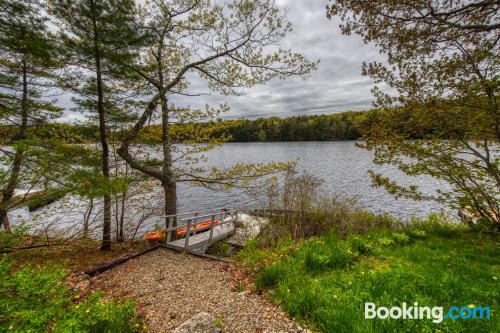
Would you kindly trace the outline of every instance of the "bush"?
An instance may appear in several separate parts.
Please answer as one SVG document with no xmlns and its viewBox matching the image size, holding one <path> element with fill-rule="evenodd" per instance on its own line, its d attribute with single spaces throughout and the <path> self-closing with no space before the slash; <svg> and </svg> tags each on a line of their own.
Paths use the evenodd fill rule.
<svg viewBox="0 0 500 333">
<path fill-rule="evenodd" d="M 13 248 L 19 246 L 23 244 L 27 236 L 27 226 L 23 222 L 23 224 L 13 227 L 11 231 L 0 230 L 0 253 L 3 251 L 8 251 Z"/>
<path fill-rule="evenodd" d="M 403 232 L 401 233 L 400 233 L 395 232 L 391 234 L 392 237 L 395 242 L 402 244 L 410 242 L 410 237 Z"/>
<path fill-rule="evenodd" d="M 283 184 L 271 183 L 267 191 L 268 195 L 268 209 L 271 213 L 270 223 L 263 229 L 259 243 L 260 247 L 276 246 L 283 237 L 289 235 L 295 240 L 319 236 L 330 230 L 334 230 L 337 234 L 345 237 L 350 233 L 361 234 L 369 230 L 384 228 L 391 228 L 402 223 L 387 215 L 378 215 L 364 210 L 357 202 L 356 198 L 341 196 L 330 196 L 322 195 L 320 188 L 322 181 L 315 177 L 307 174 L 299 174 L 292 169 L 288 171 Z"/>
<path fill-rule="evenodd" d="M 214 243 L 210 245 L 206 252 L 207 254 L 221 257 L 225 257 L 228 256 L 231 249 L 231 247 L 227 242 L 223 240 L 224 241 L 219 241 Z"/>
<path fill-rule="evenodd" d="M 135 305 L 129 301 L 122 304 L 117 304 L 111 301 L 103 301 L 101 293 L 93 293 L 86 299 L 76 304 L 72 301 L 74 296 L 63 283 L 66 272 L 58 267 L 50 266 L 43 266 L 35 268 L 30 266 L 26 266 L 17 271 L 13 271 L 12 267 L 14 262 L 4 255 L 0 260 L 0 331 L 17 332 L 44 332 L 48 331 L 59 332 L 138 332 L 140 327 L 138 319 L 135 313 Z"/>
<path fill-rule="evenodd" d="M 357 252 L 361 255 L 368 255 L 373 253 L 373 246 L 368 242 L 363 239 L 357 235 L 349 235 L 347 239 L 352 249 Z"/>
</svg>

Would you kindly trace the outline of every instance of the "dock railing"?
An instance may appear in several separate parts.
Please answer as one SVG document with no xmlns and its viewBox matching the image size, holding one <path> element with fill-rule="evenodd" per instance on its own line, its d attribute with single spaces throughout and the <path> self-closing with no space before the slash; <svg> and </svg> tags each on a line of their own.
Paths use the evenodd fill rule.
<svg viewBox="0 0 500 333">
<path fill-rule="evenodd" d="M 210 210 L 170 215 L 164 215 L 163 217 L 166 221 L 166 234 L 165 243 L 170 243 L 174 240 L 182 239 L 182 237 L 177 238 L 177 230 L 184 230 L 184 249 L 187 250 L 190 245 L 190 237 L 199 233 L 209 230 L 208 244 L 210 245 L 213 241 L 214 229 L 217 226 L 222 226 L 226 224 L 233 223 L 238 214 L 237 210 L 222 208 L 223 209 Z M 206 223 L 206 226 L 198 227 L 196 226 L 201 223 Z"/>
</svg>

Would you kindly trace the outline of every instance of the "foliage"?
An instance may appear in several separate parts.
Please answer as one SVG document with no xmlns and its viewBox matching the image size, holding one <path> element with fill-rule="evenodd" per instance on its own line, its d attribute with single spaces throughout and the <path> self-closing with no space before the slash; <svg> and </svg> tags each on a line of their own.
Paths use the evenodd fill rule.
<svg viewBox="0 0 500 333">
<path fill-rule="evenodd" d="M 130 302 L 119 304 L 104 300 L 102 294 L 94 293 L 84 300 L 79 300 L 79 295 L 74 296 L 63 283 L 66 272 L 56 267 L 50 266 L 32 267 L 27 265 L 14 272 L 12 268 L 14 262 L 4 255 L 0 260 L 0 271 L 2 278 L 0 282 L 0 332 L 42 332 L 46 331 L 55 332 L 136 332 L 141 330 L 135 311 L 135 305 Z"/>
<path fill-rule="evenodd" d="M 229 255 L 229 252 L 231 248 L 229 244 L 225 241 L 223 240 L 214 243 L 210 245 L 206 253 L 212 255 L 221 257 L 225 257 Z"/>
<path fill-rule="evenodd" d="M 416 199 L 431 199 L 448 203 L 451 207 L 471 211 L 479 216 L 487 230 L 500 231 L 500 150 L 500 113 L 498 109 L 499 82 L 498 78 L 499 44 L 498 3 L 494 1 L 458 1 L 436 0 L 398 1 L 384 0 L 373 3 L 361 0 L 335 0 L 327 9 L 329 17 L 339 16 L 342 22 L 340 26 L 344 34 L 355 33 L 363 37 L 364 41 L 374 43 L 387 57 L 388 65 L 376 62 L 363 65 L 363 74 L 369 76 L 378 84 L 387 84 L 392 90 L 383 91 L 378 87 L 372 89 L 377 100 L 376 105 L 386 111 L 374 120 L 374 125 L 365 136 L 367 143 L 365 147 L 374 150 L 376 163 L 394 165 L 410 176 L 429 175 L 451 185 L 432 195 L 425 195 L 415 186 L 403 186 L 387 177 L 371 172 L 375 186 L 382 186 L 398 197 L 408 197 Z M 419 133 L 423 127 L 435 129 L 421 141 L 411 141 L 411 136 L 398 130 L 402 125 Z"/>
<path fill-rule="evenodd" d="M 49 2 L 50 13 L 55 17 L 60 25 L 59 36 L 64 46 L 64 61 L 74 65 L 65 67 L 66 73 L 60 78 L 60 86 L 78 96 L 73 98 L 78 111 L 96 113 L 99 126 L 100 160 L 101 181 L 95 182 L 98 186 L 96 192 L 102 192 L 103 202 L 103 225 L 102 250 L 111 250 L 111 226 L 112 200 L 110 191 L 113 187 L 110 172 L 110 149 L 108 143 L 108 129 L 121 123 L 126 123 L 135 119 L 132 109 L 137 104 L 129 97 L 137 93 L 133 84 L 129 84 L 131 76 L 121 68 L 116 66 L 117 61 L 131 62 L 134 55 L 134 46 L 144 40 L 143 36 L 134 24 L 136 5 L 134 0 L 106 1 L 80 1 L 54 0 Z"/>
<path fill-rule="evenodd" d="M 336 113 L 335 114 L 287 117 L 282 118 L 272 117 L 268 118 L 223 120 L 176 124 L 170 125 L 170 133 L 172 141 L 178 143 L 208 143 L 218 139 L 225 142 L 253 142 L 257 141 L 270 142 L 293 141 L 317 141 L 350 140 L 360 139 L 363 134 L 371 132 L 372 126 L 377 126 L 378 120 L 386 111 L 374 109 L 365 111 Z M 38 137 L 47 139 L 52 138 L 75 144 L 95 142 L 98 138 L 98 128 L 91 124 L 76 124 L 54 123 L 37 128 L 36 132 Z M 396 132 L 404 133 L 407 138 L 416 139 L 428 138 L 432 135 L 436 138 L 449 139 L 444 132 L 437 130 L 435 124 L 410 122 L 405 120 L 412 117 L 410 113 L 406 112 L 405 116 L 394 119 L 393 128 Z M 161 125 L 152 124 L 142 129 L 135 142 L 153 145 L 161 143 Z M 14 132 L 11 126 L 0 126 L 0 132 L 5 134 L 3 138 L 5 144 L 11 142 Z M 127 132 L 118 129 L 109 131 L 113 142 L 119 142 Z M 457 131 L 456 136 L 460 137 L 464 136 L 464 131 Z M 261 140 L 258 133 L 264 133 Z M 439 122 L 440 127 L 444 127 L 444 123 Z"/>
<path fill-rule="evenodd" d="M 498 240 L 486 235 L 478 234 L 459 225 L 441 222 L 439 217 L 432 217 L 431 220 L 418 220 L 414 226 L 407 226 L 397 231 L 386 229 L 373 229 L 362 235 L 351 234 L 345 239 L 329 233 L 293 244 L 288 240 L 284 240 L 275 247 L 257 250 L 265 254 L 256 260 L 255 249 L 245 249 L 237 255 L 244 265 L 252 264 L 252 268 L 258 271 L 256 282 L 257 288 L 265 291 L 293 317 L 322 332 L 429 332 L 437 330 L 441 332 L 497 332 L 500 327 L 500 322 L 496 314 L 498 310 L 499 247 Z M 400 306 L 404 302 L 410 303 L 417 302 L 423 306 L 443 306 L 445 310 L 450 306 L 466 306 L 472 304 L 479 306 L 490 306 L 493 314 L 490 320 L 445 320 L 438 325 L 429 320 L 365 320 L 364 315 L 364 302 L 372 302 L 380 306 Z"/>
<path fill-rule="evenodd" d="M 15 247 L 23 243 L 27 235 L 27 227 L 25 224 L 21 224 L 12 228 L 10 231 L 0 230 L 0 253 L 7 250 Z"/>
<path fill-rule="evenodd" d="M 271 214 L 270 223 L 267 224 L 258 240 L 261 246 L 273 245 L 287 235 L 296 240 L 320 235 L 329 230 L 334 230 L 340 235 L 344 236 L 351 232 L 361 233 L 367 230 L 375 228 L 390 227 L 398 223 L 389 216 L 373 214 L 363 209 L 358 204 L 356 199 L 337 195 L 331 196 L 323 195 L 320 188 L 322 182 L 318 178 L 306 173 L 299 174 L 291 167 L 282 182 L 274 178 L 269 179 L 265 190 L 268 201 L 266 205 Z M 256 195 L 263 195 L 259 191 Z"/>
<path fill-rule="evenodd" d="M 13 128 L 12 145 L 13 151 L 8 149 L 0 148 L 0 162 L 8 167 L 0 171 L 0 227 L 10 230 L 7 213 L 14 195 L 14 191 L 31 170 L 25 168 L 26 160 L 29 155 L 28 150 L 36 144 L 28 138 L 27 130 L 40 124 L 47 122 L 60 115 L 61 109 L 53 104 L 47 91 L 55 86 L 54 71 L 60 65 L 56 60 L 57 49 L 55 45 L 53 36 L 49 31 L 47 23 L 48 19 L 43 13 L 43 7 L 41 1 L 35 0 L 20 1 L 0 0 L 0 124 L 9 124 Z"/>
<path fill-rule="evenodd" d="M 186 146 L 175 145 L 170 131 L 172 123 L 198 122 L 203 120 L 216 118 L 220 113 L 228 110 L 228 105 L 196 109 L 176 105 L 170 100 L 177 94 L 196 96 L 203 92 L 191 90 L 192 77 L 199 76 L 207 90 L 227 95 L 241 95 L 244 89 L 265 83 L 274 78 L 283 79 L 292 76 L 302 76 L 312 71 L 317 63 L 309 61 L 302 55 L 279 47 L 283 39 L 291 30 L 291 26 L 274 2 L 269 0 L 247 1 L 236 0 L 221 4 L 210 1 L 176 0 L 171 1 L 162 0 L 147 3 L 143 8 L 143 17 L 139 26 L 143 26 L 151 41 L 138 51 L 143 55 L 131 63 L 122 62 L 123 68 L 139 76 L 145 85 L 155 93 L 147 99 L 147 105 L 129 132 L 124 135 L 118 154 L 135 169 L 160 181 L 164 187 L 165 199 L 165 214 L 176 213 L 176 184 L 180 182 L 194 183 L 211 188 L 216 187 L 246 186 L 247 182 L 254 178 L 280 169 L 281 165 L 237 165 L 227 170 L 201 167 L 199 163 L 205 161 L 203 153 L 228 140 L 224 136 L 207 140 L 201 145 L 195 143 L 210 135 L 205 130 L 198 128 L 197 132 L 202 137 L 185 139 Z M 162 160 L 160 168 L 141 161 L 139 154 L 130 153 L 130 145 L 159 108 L 161 123 Z"/>
<path fill-rule="evenodd" d="M 203 136 L 199 134 L 200 130 L 210 131 L 209 138 L 227 137 L 228 142 L 255 142 L 306 141 L 351 140 L 360 138 L 357 122 L 363 119 L 362 112 L 345 112 L 337 114 L 289 117 L 279 118 L 278 117 L 260 118 L 254 120 L 244 119 L 226 120 L 198 123 L 180 124 L 171 126 L 172 138 L 175 142 L 182 142 L 187 136 L 202 141 Z M 154 142 L 160 142 L 161 127 L 152 125 L 142 131 L 139 141 Z"/>
<path fill-rule="evenodd" d="M 498 228 L 500 208 L 499 203 L 500 196 L 499 177 L 500 155 L 497 147 L 489 143 L 493 142 L 486 138 L 482 141 L 477 135 L 487 128 L 493 128 L 493 122 L 486 126 L 478 125 L 493 120 L 484 113 L 468 110 L 438 110 L 431 108 L 415 111 L 410 115 L 402 109 L 377 114 L 373 121 L 376 125 L 366 132 L 366 147 L 374 150 L 375 156 L 374 162 L 378 164 L 393 164 L 409 176 L 430 175 L 446 184 L 434 193 L 424 193 L 415 186 L 403 186 L 384 175 L 370 171 L 375 186 L 382 186 L 390 193 L 398 197 L 407 197 L 419 200 L 434 200 L 447 204 L 455 209 L 472 209 L 485 219 L 485 230 L 494 230 Z M 433 126 L 434 132 L 428 134 L 421 140 L 411 140 L 407 132 L 401 130 L 401 124 L 418 132 L 424 127 Z"/>
</svg>

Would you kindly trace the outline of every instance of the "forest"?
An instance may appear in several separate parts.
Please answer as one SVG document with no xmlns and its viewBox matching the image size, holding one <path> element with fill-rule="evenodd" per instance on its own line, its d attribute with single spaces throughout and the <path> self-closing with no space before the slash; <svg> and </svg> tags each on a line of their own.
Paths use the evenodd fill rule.
<svg viewBox="0 0 500 333">
<path fill-rule="evenodd" d="M 227 136 L 230 142 L 268 142 L 291 141 L 322 141 L 359 139 L 361 135 L 359 127 L 363 117 L 362 112 L 348 112 L 339 114 L 312 116 L 258 118 L 254 120 L 244 119 L 220 120 L 218 121 L 171 125 L 172 141 L 181 142 L 185 133 L 190 131 L 186 127 L 220 127 L 212 133 L 213 138 Z M 57 123 L 29 129 L 31 136 L 37 136 L 44 139 L 58 137 L 70 143 L 85 143 L 96 142 L 99 134 L 97 126 Z M 144 128 L 135 142 L 139 143 L 158 143 L 161 139 L 161 126 L 153 124 Z M 15 137 L 15 126 L 4 125 L 0 127 L 1 136 L 4 144 L 9 144 Z M 109 137 L 119 140 L 124 134 L 119 130 Z M 196 136 L 191 139 L 196 140 Z"/>
<path fill-rule="evenodd" d="M 204 122 L 172 124 L 170 128 L 171 137 L 174 142 L 193 141 L 202 142 L 198 132 L 203 128 L 211 132 L 210 139 L 216 139 L 225 137 L 228 142 L 269 142 L 354 140 L 361 139 L 364 133 L 369 132 L 371 125 L 384 116 L 389 116 L 391 112 L 375 109 L 364 111 L 353 111 L 322 115 L 308 115 L 289 117 L 275 117 L 251 119 L 243 119 L 215 120 Z M 31 137 L 37 137 L 41 139 L 57 138 L 69 143 L 79 144 L 97 142 L 99 137 L 99 128 L 95 125 L 83 124 L 54 123 L 31 127 L 27 131 Z M 403 133 L 410 139 L 439 138 L 447 138 L 454 127 L 455 137 L 463 135 L 451 122 L 447 131 L 438 131 L 433 123 L 429 123 L 419 129 L 414 123 L 408 122 L 412 114 L 404 110 L 398 110 L 399 115 L 406 119 L 400 119 L 397 131 Z M 150 124 L 142 129 L 134 143 L 157 144 L 161 142 L 161 125 Z M 15 140 L 16 127 L 11 125 L 0 125 L 0 131 L 3 144 L 8 144 Z M 119 129 L 109 130 L 109 140 L 118 142 L 125 135 L 125 131 Z"/>
</svg>

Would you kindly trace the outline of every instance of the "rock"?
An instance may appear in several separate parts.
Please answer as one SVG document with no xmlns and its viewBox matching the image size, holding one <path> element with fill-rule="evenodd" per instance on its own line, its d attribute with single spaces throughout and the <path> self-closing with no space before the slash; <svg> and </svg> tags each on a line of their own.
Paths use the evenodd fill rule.
<svg viewBox="0 0 500 333">
<path fill-rule="evenodd" d="M 256 237 L 260 233 L 262 226 L 268 223 L 270 221 L 266 218 L 253 216 L 246 214 L 238 214 L 237 220 L 234 224 L 235 228 L 234 234 L 226 241 L 230 244 L 242 247 L 246 242 Z"/>
<path fill-rule="evenodd" d="M 215 318 L 211 315 L 204 312 L 200 312 L 185 322 L 180 326 L 175 329 L 174 333 L 219 333 L 220 331 L 215 324 Z"/>
</svg>

